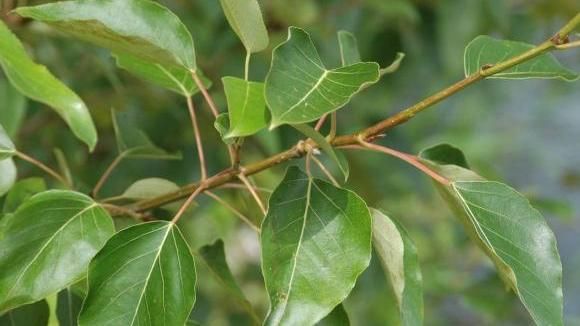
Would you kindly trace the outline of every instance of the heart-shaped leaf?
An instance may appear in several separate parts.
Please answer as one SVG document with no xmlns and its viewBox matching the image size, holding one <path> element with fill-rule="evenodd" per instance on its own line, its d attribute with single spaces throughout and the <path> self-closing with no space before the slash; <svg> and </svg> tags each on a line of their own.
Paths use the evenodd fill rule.
<svg viewBox="0 0 580 326">
<path fill-rule="evenodd" d="M 437 172 L 453 182 L 448 187 L 438 186 L 443 196 L 465 226 L 468 232 L 475 241 L 494 262 L 502 279 L 513 289 L 538 325 L 562 325 L 562 268 L 555 237 L 542 215 L 532 207 L 527 199 L 508 186 L 498 182 L 488 181 L 473 172 L 452 163 L 457 156 L 456 149 L 450 150 L 444 165 L 425 159 Z M 433 156 L 442 157 L 443 150 L 440 146 L 422 152 L 421 157 L 426 158 Z M 459 165 L 465 160 L 457 160 Z"/>
<path fill-rule="evenodd" d="M 261 230 L 262 262 L 262 270 L 271 305 L 265 325 L 308 325 L 316 323 L 333 310 L 351 291 L 358 277 L 369 264 L 371 252 L 371 217 L 365 202 L 353 192 L 336 187 L 323 181 L 311 178 L 295 167 L 291 167 L 283 180 L 271 196 L 268 213 L 263 222 Z"/>
<path fill-rule="evenodd" d="M 18 130 L 24 118 L 26 112 L 27 104 L 26 98 L 0 74 L 0 97 L 3 103 L 3 108 L 0 112 L 0 125 L 4 126 L 7 133 L 10 137 L 15 137 Z"/>
<path fill-rule="evenodd" d="M 110 239 L 90 264 L 88 275 L 89 290 L 83 305 L 79 319 L 79 325 L 103 325 L 107 324 L 128 325 L 184 325 L 195 302 L 195 291 L 196 275 L 194 259 L 187 244 L 178 228 L 171 222 L 157 221 L 132 226 L 119 232 Z"/>
<path fill-rule="evenodd" d="M 268 46 L 269 38 L 263 19 L 259 4 L 257 0 L 220 0 L 220 2 L 226 17 L 230 25 L 242 42 L 249 53 L 258 52 L 263 50 Z"/>
<path fill-rule="evenodd" d="M 0 64 L 9 80 L 16 89 L 27 97 L 45 104 L 54 109 L 66 122 L 77 137 L 88 145 L 92 151 L 97 141 L 97 133 L 89 112 L 83 101 L 71 90 L 64 84 L 54 77 L 44 66 L 34 63 L 29 57 L 21 43 L 2 21 L 0 21 Z"/>
<path fill-rule="evenodd" d="M 351 33 L 347 31 L 342 30 L 338 32 L 338 39 L 342 65 L 346 66 L 358 63 L 362 61 L 361 56 L 359 52 L 358 43 L 356 37 Z"/>
<path fill-rule="evenodd" d="M 50 314 L 49 307 L 45 299 L 34 303 L 22 306 L 13 310 L 9 311 L 0 317 L 0 325 L 7 326 L 18 326 L 22 325 L 31 326 L 44 326 L 48 325 L 49 317 Z"/>
<path fill-rule="evenodd" d="M 373 242 L 375 249 L 378 254 L 384 269 L 390 281 L 400 313 L 401 325 L 423 325 L 423 317 L 422 278 L 416 249 L 412 241 L 402 226 L 377 209 L 371 209 L 373 220 Z"/>
<path fill-rule="evenodd" d="M 3 160 L 11 157 L 15 155 L 16 151 L 14 144 L 7 134 L 2 125 L 0 125 L 0 160 Z"/>
<path fill-rule="evenodd" d="M 35 302 L 68 286 L 82 277 L 90 261 L 114 232 L 112 220 L 105 210 L 85 195 L 69 191 L 54 190 L 41 193 L 32 197 L 21 206 L 0 229 L 0 268 L 2 272 L 0 278 L 0 312 L 25 304 Z"/>
<path fill-rule="evenodd" d="M 12 159 L 8 158 L 9 159 L 0 160 L 0 196 L 2 196 L 8 192 L 12 187 L 16 181 L 17 173 L 16 167 Z"/>
<path fill-rule="evenodd" d="M 229 116 L 229 130 L 224 138 L 230 138 L 247 136 L 252 135 L 267 126 L 268 120 L 264 95 L 264 83 L 252 82 L 233 77 L 224 77 L 222 80 L 227 99 Z"/>
<path fill-rule="evenodd" d="M 476 73 L 485 65 L 491 65 L 508 60 L 534 48 L 536 46 L 520 42 L 496 39 L 486 35 L 482 35 L 477 37 L 468 44 L 465 50 L 464 59 L 465 72 L 466 76 Z M 552 54 L 546 53 L 520 64 L 514 67 L 488 77 L 487 78 L 521 79 L 536 78 L 559 78 L 568 81 L 572 81 L 579 78 L 578 74 L 563 67 Z"/>
<path fill-rule="evenodd" d="M 271 128 L 284 124 L 297 124 L 311 122 L 321 117 L 325 114 L 337 110 L 347 104 L 353 96 L 366 85 L 379 81 L 379 65 L 375 63 L 359 63 L 331 70 L 326 69 L 308 33 L 298 27 L 290 27 L 288 40 L 277 47 L 273 53 L 272 65 L 266 80 L 265 90 L 266 102 L 272 114 Z"/>
<path fill-rule="evenodd" d="M 52 3 L 31 7 L 20 7 L 15 10 L 19 15 L 47 23 L 60 31 L 80 39 L 108 49 L 115 53 L 132 55 L 152 63 L 156 63 L 169 66 L 176 65 L 195 71 L 196 63 L 194 45 L 191 35 L 185 26 L 176 15 L 166 8 L 156 2 L 145 0 L 85 0 L 81 1 L 67 1 Z"/>
</svg>

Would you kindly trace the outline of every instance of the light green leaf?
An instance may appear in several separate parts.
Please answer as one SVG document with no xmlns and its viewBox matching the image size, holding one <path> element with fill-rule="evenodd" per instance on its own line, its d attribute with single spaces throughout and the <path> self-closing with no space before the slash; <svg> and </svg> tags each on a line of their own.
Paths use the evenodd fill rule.
<svg viewBox="0 0 580 326">
<path fill-rule="evenodd" d="M 511 188 L 499 182 L 487 181 L 470 170 L 454 165 L 448 159 L 446 166 L 424 159 L 427 163 L 452 182 L 448 187 L 439 186 L 440 192 L 463 223 L 470 235 L 492 260 L 495 264 L 501 277 L 520 299 L 538 325 L 562 325 L 562 268 L 554 234 L 540 213 L 532 207 L 527 199 Z M 431 157 L 430 151 L 441 151 L 437 148 L 424 150 L 421 157 Z"/>
<path fill-rule="evenodd" d="M 297 124 L 311 122 L 321 117 L 327 113 L 335 111 L 347 104 L 353 96 L 366 85 L 379 81 L 379 67 L 377 63 L 359 63 L 331 70 L 325 68 L 313 43 L 308 33 L 298 27 L 290 27 L 288 40 L 274 49 L 272 64 L 266 80 L 265 91 L 266 101 L 272 114 L 271 128 L 284 124 Z"/>
<path fill-rule="evenodd" d="M 51 107 L 64 119 L 77 137 L 88 145 L 91 151 L 97 143 L 97 133 L 89 112 L 83 101 L 71 90 L 64 84 L 54 77 L 44 66 L 34 63 L 29 57 L 21 43 L 2 21 L 0 21 L 0 64 L 9 80 L 16 89 L 27 97 L 45 104 Z"/>
<path fill-rule="evenodd" d="M 212 273 L 228 291 L 232 295 L 238 300 L 257 325 L 261 324 L 260 320 L 249 302 L 243 293 L 229 268 L 226 258 L 223 240 L 219 239 L 212 244 L 204 246 L 199 249 L 199 253 Z"/>
<path fill-rule="evenodd" d="M 187 244 L 178 228 L 172 223 L 164 221 L 155 221 L 132 226 L 121 231 L 111 238 L 90 264 L 88 273 L 89 291 L 83 305 L 79 319 L 79 325 L 103 325 L 107 324 L 126 325 L 184 325 L 195 302 L 195 291 L 196 275 L 194 259 Z"/>
<path fill-rule="evenodd" d="M 7 213 L 16 211 L 18 207 L 30 198 L 34 194 L 42 192 L 46 190 L 46 184 L 43 178 L 28 178 L 19 181 L 16 183 L 14 185 L 7 195 L 4 202 L 3 211 Z"/>
<path fill-rule="evenodd" d="M 347 181 L 350 173 L 348 162 L 343 156 L 339 156 L 338 154 L 330 144 L 325 137 L 309 125 L 305 124 L 292 125 L 307 137 L 308 137 L 315 141 L 320 147 L 337 165 L 342 173 L 345 182 Z"/>
<path fill-rule="evenodd" d="M 401 325 L 423 325 L 423 317 L 422 278 L 415 246 L 403 227 L 380 211 L 375 209 L 371 209 L 373 220 L 373 243 L 381 261 L 383 268 L 389 279 L 393 289 L 396 301 L 399 306 Z"/>
<path fill-rule="evenodd" d="M 368 266 L 371 253 L 371 217 L 365 202 L 353 192 L 333 186 L 323 181 L 310 178 L 296 167 L 291 167 L 283 180 L 271 196 L 268 213 L 263 222 L 261 230 L 262 262 L 262 270 L 271 305 L 265 325 L 308 325 L 316 323 L 331 312 L 333 308 L 342 302 L 351 291 L 358 277 Z"/>
<path fill-rule="evenodd" d="M 350 321 L 348 315 L 344 308 L 343 304 L 338 304 L 332 311 L 332 312 L 319 322 L 315 325 L 320 326 L 350 326 Z"/>
<path fill-rule="evenodd" d="M 3 160 L 0 160 L 0 196 L 2 196 L 8 192 L 14 184 L 16 180 L 17 174 L 16 166 L 11 158 Z"/>
<path fill-rule="evenodd" d="M 25 97 L 0 74 L 0 97 L 3 103 L 3 108 L 0 112 L 0 124 L 4 126 L 7 133 L 10 137 L 14 138 L 16 135 L 26 114 L 27 102 Z"/>
<path fill-rule="evenodd" d="M 59 326 L 78 326 L 77 320 L 82 304 L 82 299 L 76 295 L 69 289 L 66 289 L 58 293 L 57 306 L 56 312 L 59 324 Z"/>
<path fill-rule="evenodd" d="M 82 278 L 90 261 L 114 232 L 112 220 L 106 211 L 88 197 L 82 194 L 69 191 L 52 190 L 35 195 L 23 204 L 0 230 L 0 269 L 2 273 L 0 277 L 0 312 L 25 304 L 37 301 L 64 288 Z"/>
<path fill-rule="evenodd" d="M 217 131 L 225 144 L 230 145 L 234 144 L 237 140 L 234 138 L 226 138 L 230 128 L 229 114 L 227 113 L 222 113 L 217 116 L 215 121 L 214 122 L 214 127 Z"/>
<path fill-rule="evenodd" d="M 125 191 L 121 196 L 121 197 L 129 199 L 140 200 L 152 198 L 166 194 L 172 192 L 179 190 L 179 186 L 172 182 L 164 179 L 158 178 L 147 178 L 135 182 L 128 188 Z"/>
<path fill-rule="evenodd" d="M 356 37 L 351 33 L 347 31 L 342 30 L 338 32 L 339 46 L 341 57 L 342 66 L 346 66 L 355 64 L 361 62 L 361 57 L 359 52 L 358 43 Z"/>
<path fill-rule="evenodd" d="M 229 130 L 225 137 L 226 138 L 242 137 L 252 135 L 268 125 L 268 116 L 264 95 L 264 84 L 262 83 L 248 81 L 233 77 L 224 77 L 222 80 L 227 99 L 229 116 Z"/>
<path fill-rule="evenodd" d="M 49 307 L 45 299 L 34 303 L 22 306 L 13 310 L 9 311 L 0 317 L 0 325 L 5 326 L 46 326 L 49 319 Z"/>
<path fill-rule="evenodd" d="M 2 125 L 0 125 L 0 160 L 3 160 L 11 157 L 15 155 L 16 151 L 14 144 L 7 134 Z"/>
<path fill-rule="evenodd" d="M 405 57 L 405 54 L 401 52 L 398 52 L 393 62 L 388 66 L 380 69 L 380 75 L 382 76 L 396 72 L 400 67 L 402 62 Z"/>
<path fill-rule="evenodd" d="M 115 112 L 113 109 L 112 113 L 113 125 L 115 132 L 119 154 L 126 158 L 139 159 L 151 159 L 166 160 L 181 159 L 181 154 L 171 154 L 153 144 L 145 133 L 137 128 L 133 120 L 133 117 L 127 112 Z"/>
<path fill-rule="evenodd" d="M 464 57 L 464 67 L 466 76 L 476 73 L 485 65 L 491 65 L 508 60 L 529 50 L 536 46 L 520 42 L 496 39 L 486 35 L 482 35 L 477 37 L 468 44 L 465 50 Z M 552 54 L 546 53 L 527 61 L 509 69 L 494 75 L 487 77 L 488 78 L 522 79 L 537 78 L 549 79 L 558 78 L 568 81 L 572 81 L 579 78 L 578 74 L 563 67 Z"/>
<path fill-rule="evenodd" d="M 166 8 L 156 2 L 145 0 L 84 0 L 82 1 L 67 1 L 52 3 L 31 7 L 20 7 L 15 10 L 19 15 L 41 21 L 50 25 L 60 31 L 80 39 L 108 49 L 115 53 L 132 55 L 152 63 L 157 63 L 165 65 L 177 65 L 195 71 L 196 63 L 194 45 L 191 35 L 185 26 L 176 15 Z"/>
<path fill-rule="evenodd" d="M 232 29 L 233 29 L 240 39 L 249 53 L 258 52 L 263 50 L 268 46 L 269 40 L 268 34 L 263 19 L 259 4 L 257 0 L 220 0 L 220 2 L 226 17 Z"/>
<path fill-rule="evenodd" d="M 196 94 L 199 90 L 192 76 L 190 71 L 185 68 L 177 66 L 169 66 L 150 62 L 135 56 L 127 54 L 113 54 L 116 60 L 118 66 L 126 70 L 134 75 L 163 88 L 167 89 L 187 97 Z M 206 88 L 211 87 L 211 82 L 199 72 L 197 72 Z"/>
</svg>

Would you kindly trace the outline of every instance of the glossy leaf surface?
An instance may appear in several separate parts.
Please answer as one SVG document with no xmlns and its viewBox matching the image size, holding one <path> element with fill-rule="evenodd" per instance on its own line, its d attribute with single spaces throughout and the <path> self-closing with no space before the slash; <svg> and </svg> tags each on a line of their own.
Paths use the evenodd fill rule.
<svg viewBox="0 0 580 326">
<path fill-rule="evenodd" d="M 184 325 L 195 302 L 195 290 L 196 274 L 194 260 L 189 248 L 181 233 L 173 223 L 162 221 L 157 221 L 132 226 L 121 231 L 111 238 L 90 264 L 88 275 L 89 290 L 79 318 L 79 325 Z"/>
<path fill-rule="evenodd" d="M 268 114 L 266 110 L 266 105 L 264 97 L 264 84 L 245 80 L 233 77 L 222 77 L 224 89 L 227 99 L 229 115 L 229 130 L 225 136 L 227 138 L 239 137 L 252 135 L 267 126 L 268 120 Z"/>
<path fill-rule="evenodd" d="M 323 181 L 310 178 L 296 167 L 291 167 L 283 180 L 271 196 L 268 213 L 262 225 L 261 241 L 262 249 L 262 268 L 271 306 L 265 325 L 307 325 L 316 323 L 329 313 L 347 297 L 354 285 L 356 280 L 369 264 L 371 252 L 371 217 L 365 202 L 353 192 L 333 186 Z"/>
<path fill-rule="evenodd" d="M 90 261 L 114 232 L 112 220 L 106 211 L 85 195 L 69 191 L 52 190 L 35 195 L 25 202 L 0 229 L 0 271 L 0 311 L 37 301 L 66 287 L 82 277 Z"/>
<path fill-rule="evenodd" d="M 85 143 L 92 151 L 97 141 L 97 133 L 89 112 L 83 101 L 71 90 L 64 84 L 54 77 L 44 66 L 34 63 L 29 57 L 21 43 L 2 21 L 0 21 L 0 64 L 9 80 L 16 89 L 26 96 L 49 106 L 55 110 L 66 122 L 76 136 Z"/>
<path fill-rule="evenodd" d="M 468 44 L 465 50 L 464 58 L 465 72 L 466 76 L 476 73 L 485 65 L 492 65 L 507 60 L 525 52 L 536 46 L 520 42 L 496 39 L 489 36 L 481 35 L 476 38 Z M 523 79 L 534 78 L 559 78 L 564 80 L 571 81 L 578 79 L 578 74 L 563 67 L 552 54 L 546 53 L 487 78 Z"/>
<path fill-rule="evenodd" d="M 272 114 L 271 128 L 284 124 L 295 124 L 311 122 L 321 117 L 325 114 L 337 110 L 347 104 L 350 100 L 363 86 L 377 82 L 379 78 L 379 67 L 377 63 L 357 63 L 349 66 L 328 70 L 324 65 L 308 33 L 298 27 L 290 27 L 288 40 L 277 47 L 273 53 L 272 65 L 267 76 L 265 90 L 267 104 Z"/>
<path fill-rule="evenodd" d="M 0 160 L 0 196 L 2 196 L 9 191 L 16 181 L 17 173 L 16 167 L 12 159 L 8 158 L 10 159 Z"/>
<path fill-rule="evenodd" d="M 262 51 L 268 46 L 269 40 L 268 34 L 263 19 L 259 4 L 257 0 L 220 0 L 224 13 L 230 25 L 242 42 L 249 53 Z"/>
</svg>

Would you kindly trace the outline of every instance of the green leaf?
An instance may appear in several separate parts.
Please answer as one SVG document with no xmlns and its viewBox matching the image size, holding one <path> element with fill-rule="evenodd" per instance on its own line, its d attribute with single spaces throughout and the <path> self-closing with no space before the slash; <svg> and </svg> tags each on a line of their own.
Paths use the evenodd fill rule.
<svg viewBox="0 0 580 326">
<path fill-rule="evenodd" d="M 7 133 L 10 137 L 15 137 L 26 114 L 27 103 L 26 98 L 5 79 L 0 75 L 0 97 L 3 102 L 3 108 L 0 112 L 0 125 L 4 126 Z"/>
<path fill-rule="evenodd" d="M 114 232 L 112 220 L 105 210 L 85 195 L 69 191 L 52 190 L 35 195 L 23 204 L 0 230 L 0 269 L 2 273 L 0 280 L 0 311 L 4 311 L 21 305 L 34 302 L 60 290 L 82 278 L 90 261 Z"/>
<path fill-rule="evenodd" d="M 14 184 L 16 180 L 17 174 L 16 166 L 11 158 L 3 160 L 0 160 L 0 196 L 2 196 L 8 192 Z"/>
<path fill-rule="evenodd" d="M 257 0 L 220 0 L 220 2 L 226 17 L 232 29 L 233 29 L 240 39 L 249 53 L 258 52 L 263 50 L 268 46 L 269 40 L 268 33 L 265 25 L 263 19 L 259 4 Z"/>
<path fill-rule="evenodd" d="M 46 184 L 43 178 L 29 178 L 18 181 L 14 185 L 7 195 L 4 202 L 3 211 L 7 213 L 16 211 L 18 207 L 30 198 L 31 196 L 46 190 Z"/>
<path fill-rule="evenodd" d="M 438 165 L 437 163 L 424 160 L 441 174 L 453 182 L 447 187 L 439 186 L 440 192 L 463 223 L 470 235 L 492 260 L 495 264 L 501 277 L 517 295 L 538 325 L 562 325 L 562 268 L 554 234 L 540 213 L 532 207 L 526 198 L 508 186 L 498 182 L 488 181 L 471 171 L 455 165 Z M 430 157 L 431 148 L 422 152 L 422 157 Z M 435 151 L 439 150 L 436 146 Z"/>
<path fill-rule="evenodd" d="M 163 88 L 167 89 L 187 97 L 196 94 L 199 90 L 192 76 L 190 71 L 182 67 L 176 66 L 170 66 L 153 63 L 135 56 L 127 54 L 113 54 L 116 60 L 118 66 L 126 70 L 134 75 Z M 211 88 L 211 82 L 199 72 L 197 72 L 206 88 Z"/>
<path fill-rule="evenodd" d="M 76 295 L 69 289 L 66 289 L 58 293 L 57 306 L 56 312 L 59 322 L 59 326 L 78 326 L 77 319 L 81 309 L 82 303 L 82 299 Z"/>
<path fill-rule="evenodd" d="M 419 265 L 416 247 L 402 226 L 377 209 L 371 209 L 373 220 L 373 242 L 375 249 L 378 254 L 385 272 L 391 283 L 400 313 L 401 325 L 423 325 L 423 317 L 422 277 Z"/>
<path fill-rule="evenodd" d="M 5 326 L 45 326 L 48 324 L 49 316 L 49 307 L 45 299 L 34 303 L 22 306 L 13 310 L 9 311 L 0 317 L 0 325 Z"/>
<path fill-rule="evenodd" d="M 315 141 L 325 153 L 330 156 L 332 160 L 336 163 L 342 173 L 345 182 L 347 181 L 350 173 L 348 162 L 343 156 L 339 156 L 335 150 L 330 144 L 325 137 L 309 125 L 305 124 L 300 124 L 298 125 L 293 125 L 293 127 L 297 129 L 307 137 L 308 137 Z"/>
<path fill-rule="evenodd" d="M 320 326 L 350 326 L 350 320 L 347 313 L 344 308 L 343 304 L 338 304 L 332 311 L 332 312 L 319 322 L 315 325 Z"/>
<path fill-rule="evenodd" d="M 223 142 L 227 145 L 231 145 L 235 143 L 237 139 L 233 138 L 225 138 L 228 134 L 230 127 L 229 114 L 227 113 L 222 113 L 217 116 L 215 121 L 214 122 L 214 127 L 217 131 L 222 139 Z"/>
<path fill-rule="evenodd" d="M 0 125 L 0 160 L 3 160 L 11 157 L 15 155 L 16 151 L 14 144 L 7 134 L 2 125 Z"/>
<path fill-rule="evenodd" d="M 83 101 L 71 90 L 64 84 L 54 77 L 44 66 L 36 64 L 31 60 L 20 42 L 4 23 L 0 21 L 0 64 L 9 80 L 16 89 L 27 97 L 45 104 L 53 108 L 66 122 L 78 138 L 87 144 L 91 151 L 97 143 L 97 133 L 89 112 Z"/>
<path fill-rule="evenodd" d="M 496 64 L 507 60 L 517 56 L 535 47 L 536 46 L 520 42 L 496 39 L 486 35 L 482 35 L 477 37 L 468 44 L 465 50 L 464 57 L 464 65 L 466 77 L 478 72 L 483 66 Z M 559 78 L 568 81 L 572 81 L 579 78 L 578 74 L 563 67 L 552 54 L 546 53 L 527 61 L 509 69 L 494 75 L 487 77 L 488 78 L 522 79 L 535 78 L 541 78 L 546 79 Z"/>
<path fill-rule="evenodd" d="M 355 64 L 361 62 L 361 58 L 356 37 L 351 33 L 347 31 L 342 30 L 338 32 L 339 46 L 341 57 L 342 66 L 346 66 Z"/>
<path fill-rule="evenodd" d="M 152 63 L 157 63 L 165 65 L 177 65 L 195 71 L 196 63 L 194 45 L 191 35 L 185 26 L 176 15 L 166 8 L 156 2 L 145 0 L 85 0 L 81 1 L 65 1 L 30 7 L 20 7 L 15 10 L 19 15 L 41 21 L 50 25 L 60 31 L 80 39 L 108 49 L 115 53 L 132 55 Z"/>
<path fill-rule="evenodd" d="M 126 158 L 137 159 L 149 159 L 166 160 L 181 159 L 181 154 L 171 154 L 153 144 L 145 133 L 137 128 L 133 120 L 133 116 L 127 112 L 115 112 L 113 109 L 112 113 L 113 125 L 115 132 L 119 154 Z"/>
<path fill-rule="evenodd" d="M 388 66 L 380 69 L 380 75 L 382 76 L 396 72 L 400 67 L 402 62 L 405 57 L 405 54 L 401 52 L 398 52 L 393 62 Z"/>
<path fill-rule="evenodd" d="M 440 144 L 429 148 L 425 150 L 420 153 L 420 157 L 436 163 L 439 165 L 455 165 L 466 169 L 470 168 L 466 158 L 463 152 L 458 148 L 448 144 Z"/>
<path fill-rule="evenodd" d="M 121 196 L 121 197 L 129 199 L 140 200 L 152 198 L 176 191 L 180 190 L 179 186 L 172 182 L 164 179 L 158 178 L 147 178 L 135 182 L 128 188 L 125 191 Z"/>
<path fill-rule="evenodd" d="M 317 322 L 332 311 L 332 309 L 343 301 L 353 288 L 357 278 L 368 266 L 371 254 L 371 217 L 365 202 L 353 192 L 333 186 L 323 181 L 311 178 L 295 167 L 291 167 L 283 180 L 271 196 L 268 213 L 263 222 L 261 230 L 262 262 L 262 270 L 270 301 L 270 310 L 265 325 L 309 325 Z"/>
<path fill-rule="evenodd" d="M 66 179 L 68 183 L 72 185 L 74 184 L 71 171 L 66 157 L 63 151 L 59 148 L 55 148 L 54 147 L 53 152 L 57 161 L 58 166 L 62 176 Z"/>
<path fill-rule="evenodd" d="M 173 223 L 162 221 L 155 221 L 132 226 L 121 231 L 111 238 L 90 264 L 88 273 L 89 291 L 83 305 L 79 319 L 79 325 L 103 325 L 112 323 L 118 325 L 184 325 L 195 302 L 195 290 L 196 276 L 194 259 L 187 244 L 178 228 Z"/>
<path fill-rule="evenodd" d="M 335 111 L 347 104 L 354 95 L 366 85 L 379 81 L 379 67 L 377 63 L 359 63 L 331 70 L 325 68 L 313 43 L 308 33 L 298 27 L 290 27 L 288 40 L 274 49 L 272 64 L 266 80 L 265 90 L 266 102 L 272 114 L 271 128 L 284 124 L 297 124 L 311 122 L 321 117 L 327 113 Z"/>
<path fill-rule="evenodd" d="M 250 315 L 256 324 L 260 325 L 261 323 L 256 313 L 240 288 L 229 268 L 226 258 L 223 240 L 219 239 L 212 244 L 204 246 L 199 249 L 199 253 L 212 273 L 228 291 L 232 295 L 236 298 Z"/>
<path fill-rule="evenodd" d="M 248 81 L 233 77 L 224 77 L 222 80 L 227 99 L 229 116 L 229 130 L 224 138 L 230 138 L 247 136 L 252 135 L 268 125 L 268 117 L 264 95 L 264 84 L 262 83 Z"/>
</svg>

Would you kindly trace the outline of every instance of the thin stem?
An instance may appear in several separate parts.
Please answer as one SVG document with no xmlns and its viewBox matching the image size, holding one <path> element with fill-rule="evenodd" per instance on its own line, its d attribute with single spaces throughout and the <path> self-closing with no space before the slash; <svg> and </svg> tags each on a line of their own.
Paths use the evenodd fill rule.
<svg viewBox="0 0 580 326">
<path fill-rule="evenodd" d="M 327 119 L 329 115 L 328 113 L 326 114 L 325 114 L 318 120 L 317 124 L 316 124 L 314 129 L 317 131 L 319 131 L 322 127 Z"/>
<path fill-rule="evenodd" d="M 200 79 L 198 75 L 195 71 L 191 71 L 191 74 L 198 88 L 201 92 L 206 102 L 210 108 L 215 119 L 219 115 L 219 111 L 213 100 L 202 81 Z"/>
<path fill-rule="evenodd" d="M 317 156 L 311 155 L 312 160 L 316 163 L 321 170 L 327 177 L 336 187 L 340 187 L 340 185 L 328 170 L 321 161 L 316 158 L 316 157 Z"/>
<path fill-rule="evenodd" d="M 135 219 L 141 220 L 144 219 L 143 215 L 135 212 L 131 210 L 124 207 L 102 202 L 99 204 L 113 214 L 110 215 L 126 215 L 131 217 Z"/>
<path fill-rule="evenodd" d="M 198 124 L 195 110 L 192 98 L 191 96 L 187 96 L 187 102 L 188 108 L 190 115 L 196 143 L 198 154 L 200 164 L 200 168 L 201 178 L 202 182 L 207 179 L 207 173 L 205 157 L 203 147 L 203 143 L 201 137 L 201 135 Z"/>
<path fill-rule="evenodd" d="M 255 200 L 263 214 L 264 215 L 266 215 L 267 211 L 267 210 L 259 195 L 252 184 L 250 182 L 246 176 L 242 173 L 238 174 L 238 176 L 241 182 L 242 181 Z"/>
<path fill-rule="evenodd" d="M 563 44 L 557 45 L 555 47 L 556 49 L 561 50 L 572 49 L 570 48 L 580 47 L 580 40 L 576 40 L 578 41 L 575 41 Z"/>
<path fill-rule="evenodd" d="M 249 70 L 250 66 L 251 52 L 249 51 L 247 51 L 245 60 L 245 64 L 244 77 L 247 82 L 249 79 Z"/>
<path fill-rule="evenodd" d="M 331 113 L 331 125 L 328 137 L 331 140 L 335 138 L 336 137 L 337 129 L 337 112 L 335 111 Z"/>
<path fill-rule="evenodd" d="M 226 183 L 222 185 L 217 188 L 226 189 L 239 189 L 248 190 L 246 186 L 244 184 L 232 183 Z M 266 188 L 253 186 L 256 191 L 258 191 L 266 193 L 272 193 L 272 190 Z"/>
<path fill-rule="evenodd" d="M 306 174 L 311 178 L 312 178 L 311 167 L 310 160 L 311 162 L 312 152 L 310 151 L 308 151 L 306 155 L 305 164 Z"/>
<path fill-rule="evenodd" d="M 48 174 L 64 185 L 66 187 L 70 189 L 72 189 L 72 185 L 62 176 L 54 170 L 37 160 L 19 151 L 15 151 L 15 156 L 21 159 L 34 165 Z"/>
<path fill-rule="evenodd" d="M 260 233 L 260 229 L 250 221 L 251 220 L 238 210 L 221 198 L 212 192 L 207 190 L 204 194 L 215 200 L 217 202 L 229 210 L 233 213 L 249 226 L 257 232 Z"/>
<path fill-rule="evenodd" d="M 413 155 L 400 152 L 390 148 L 366 142 L 361 140 L 359 143 L 361 144 L 362 148 L 370 149 L 371 150 L 393 156 L 402 160 L 412 165 L 426 174 L 436 181 L 446 186 L 450 184 L 450 181 L 444 177 L 438 174 L 425 165 L 419 161 L 417 157 Z"/>
<path fill-rule="evenodd" d="M 183 215 L 192 203 L 197 196 L 206 189 L 204 183 L 203 183 L 192 193 L 191 194 L 180 208 L 172 220 L 171 223 L 176 224 L 178 221 Z"/>
<path fill-rule="evenodd" d="M 125 153 L 121 153 L 114 159 L 105 171 L 101 176 L 94 187 L 92 191 L 92 195 L 94 199 L 97 197 L 99 192 L 116 167 L 118 166 L 125 157 Z"/>
</svg>

